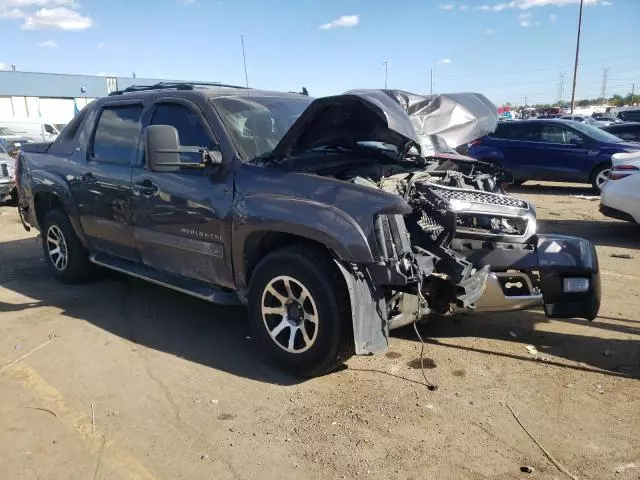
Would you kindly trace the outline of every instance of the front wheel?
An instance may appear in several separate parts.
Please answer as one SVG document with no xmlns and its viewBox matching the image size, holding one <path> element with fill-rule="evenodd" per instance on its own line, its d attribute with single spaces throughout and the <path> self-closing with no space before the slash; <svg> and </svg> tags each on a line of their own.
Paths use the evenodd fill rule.
<svg viewBox="0 0 640 480">
<path fill-rule="evenodd" d="M 608 179 L 611 170 L 610 166 L 605 164 L 598 167 L 594 171 L 592 175 L 592 185 L 594 190 L 599 193 Z"/>
<path fill-rule="evenodd" d="M 354 354 L 348 293 L 345 283 L 329 255 L 318 249 L 304 246 L 294 246 L 271 253 L 258 264 L 251 278 L 249 293 L 249 315 L 255 337 L 264 353 L 281 368 L 295 375 L 307 377 L 316 376 L 334 369 Z"/>
</svg>

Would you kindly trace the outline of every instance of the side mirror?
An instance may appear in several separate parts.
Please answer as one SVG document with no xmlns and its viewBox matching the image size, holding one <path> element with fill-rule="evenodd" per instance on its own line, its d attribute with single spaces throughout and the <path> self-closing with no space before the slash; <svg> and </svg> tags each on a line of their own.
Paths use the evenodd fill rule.
<svg viewBox="0 0 640 480">
<path fill-rule="evenodd" d="M 148 167 L 151 171 L 160 172 L 171 172 L 178 171 L 180 167 L 180 145 L 178 133 L 175 127 L 167 125 L 154 125 L 146 128 L 144 141 L 145 155 Z"/>
<path fill-rule="evenodd" d="M 178 133 L 175 127 L 167 125 L 153 125 L 146 128 L 144 139 L 145 154 L 148 167 L 151 171 L 162 172 L 175 172 L 182 168 L 202 169 L 209 165 L 218 165 L 222 163 L 222 156 L 220 150 L 216 149 L 211 151 L 207 149 L 198 147 L 181 147 Z M 201 155 L 198 162 L 185 162 L 181 161 L 181 153 L 192 153 Z"/>
</svg>

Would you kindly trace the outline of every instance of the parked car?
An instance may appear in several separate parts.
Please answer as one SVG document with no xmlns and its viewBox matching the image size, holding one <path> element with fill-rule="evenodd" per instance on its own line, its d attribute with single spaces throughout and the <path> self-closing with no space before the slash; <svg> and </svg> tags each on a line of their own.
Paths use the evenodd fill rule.
<svg viewBox="0 0 640 480">
<path fill-rule="evenodd" d="M 620 122 L 622 123 L 617 123 L 601 128 L 603 130 L 616 136 L 626 141 L 636 142 L 640 142 L 640 122 Z"/>
<path fill-rule="evenodd" d="M 634 153 L 621 153 L 613 155 L 612 159 L 613 165 L 609 179 L 605 184 L 602 190 L 600 207 L 600 211 L 605 215 L 614 218 L 633 222 L 640 223 L 640 152 Z"/>
<path fill-rule="evenodd" d="M 613 108 L 607 113 L 610 115 L 619 120 L 623 121 L 636 122 L 640 122 L 640 108 L 636 107 L 622 107 L 618 108 Z"/>
<path fill-rule="evenodd" d="M 6 129 L 12 132 L 11 134 L 17 136 L 28 138 L 33 142 L 46 142 L 55 140 L 60 132 L 52 123 L 35 122 L 30 120 L 21 120 L 9 119 L 7 120 L 0 120 L 0 129 Z"/>
<path fill-rule="evenodd" d="M 362 90 L 315 100 L 302 95 L 215 85 L 160 84 L 146 87 L 131 87 L 90 104 L 70 123 L 56 142 L 25 145 L 17 160 L 20 217 L 26 227 L 40 229 L 45 260 L 56 279 L 70 283 L 86 279 L 93 265 L 100 265 L 217 303 L 247 305 L 258 346 L 282 367 L 296 374 L 314 375 L 327 371 L 353 354 L 377 353 L 388 347 L 388 330 L 415 322 L 424 314 L 471 308 L 488 293 L 485 309 L 515 309 L 544 304 L 548 316 L 594 318 L 601 302 L 596 250 L 581 238 L 537 235 L 534 206 L 500 192 L 501 172 L 495 167 L 445 151 L 496 128 L 496 107 L 478 94 L 440 95 L 428 98 L 400 91 Z"/>
<path fill-rule="evenodd" d="M 514 175 L 515 181 L 539 180 L 565 182 L 591 183 L 594 189 L 600 190 L 608 176 L 611 165 L 611 155 L 615 153 L 640 150 L 640 145 L 625 141 L 596 127 L 583 123 L 564 120 L 526 120 L 512 123 L 500 123 L 495 132 L 473 142 L 469 148 L 469 155 L 477 159 L 497 164 Z"/>
<path fill-rule="evenodd" d="M 591 116 L 573 115 L 559 117 L 564 120 L 570 120 L 582 123 L 586 123 L 597 127 L 601 127 L 609 125 L 615 122 L 611 119 L 599 120 Z"/>
<path fill-rule="evenodd" d="M 17 192 L 15 182 L 15 159 L 9 155 L 2 142 L 0 142 L 0 203 L 4 202 L 8 202 L 13 205 L 17 204 Z"/>
<path fill-rule="evenodd" d="M 33 143 L 32 139 L 20 136 L 11 135 L 9 136 L 0 136 L 0 144 L 2 144 L 7 153 L 13 157 L 16 157 L 22 145 L 29 143 Z"/>
</svg>

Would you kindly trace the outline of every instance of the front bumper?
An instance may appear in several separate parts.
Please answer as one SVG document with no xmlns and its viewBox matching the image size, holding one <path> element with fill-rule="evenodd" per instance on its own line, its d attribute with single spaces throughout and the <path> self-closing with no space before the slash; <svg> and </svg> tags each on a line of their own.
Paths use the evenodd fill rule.
<svg viewBox="0 0 640 480">
<path fill-rule="evenodd" d="M 490 265 L 492 272 L 489 277 L 484 295 L 475 303 L 478 311 L 511 311 L 543 306 L 546 315 L 551 318 L 583 318 L 591 320 L 597 317 L 601 299 L 600 275 L 596 251 L 591 242 L 582 238 L 558 235 L 539 235 L 536 249 L 503 249 L 479 250 L 467 252 L 467 257 L 477 267 Z M 581 279 L 588 287 L 582 291 L 567 291 L 567 284 L 577 280 Z M 521 288 L 518 283 L 525 284 Z"/>
</svg>

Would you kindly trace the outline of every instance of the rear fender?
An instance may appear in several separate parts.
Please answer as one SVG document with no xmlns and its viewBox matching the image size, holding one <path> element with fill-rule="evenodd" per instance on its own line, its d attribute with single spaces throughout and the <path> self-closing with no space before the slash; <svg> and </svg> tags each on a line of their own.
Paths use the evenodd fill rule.
<svg viewBox="0 0 640 480">
<path fill-rule="evenodd" d="M 32 226 L 39 225 L 36 213 L 36 205 L 41 195 L 52 195 L 58 199 L 76 234 L 85 248 L 88 248 L 88 243 L 80 221 L 77 205 L 67 182 L 56 175 L 47 172 L 39 171 L 31 178 L 31 198 L 28 199 L 28 205 L 29 211 L 28 216 L 29 222 Z"/>
</svg>

